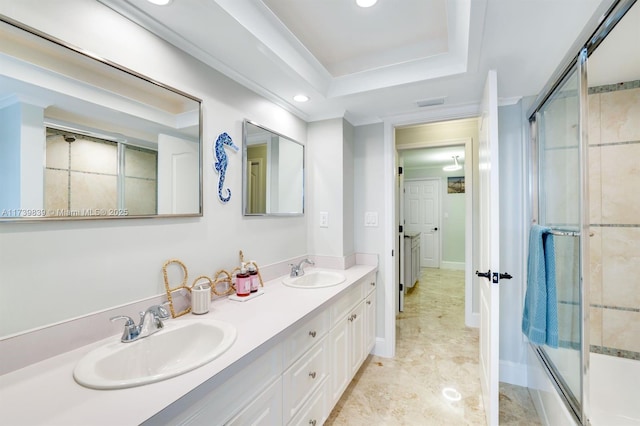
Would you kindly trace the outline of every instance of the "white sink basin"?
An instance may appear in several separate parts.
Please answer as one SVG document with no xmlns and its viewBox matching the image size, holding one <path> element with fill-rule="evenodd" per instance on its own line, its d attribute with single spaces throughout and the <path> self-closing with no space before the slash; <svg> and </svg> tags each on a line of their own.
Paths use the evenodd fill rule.
<svg viewBox="0 0 640 426">
<path fill-rule="evenodd" d="M 83 386 L 96 389 L 119 389 L 143 385 L 167 379 L 187 372 L 208 363 L 226 351 L 234 343 L 236 336 L 236 328 L 230 324 L 210 319 L 167 320 L 164 328 L 152 335 L 130 343 L 123 343 L 118 340 L 98 348 L 85 355 L 77 364 L 73 373 L 75 380 Z"/>
<path fill-rule="evenodd" d="M 283 279 L 283 284 L 291 287 L 302 288 L 319 288 L 337 285 L 345 281 L 345 277 L 342 273 L 318 270 L 306 272 L 303 276 L 297 277 L 287 277 Z"/>
</svg>

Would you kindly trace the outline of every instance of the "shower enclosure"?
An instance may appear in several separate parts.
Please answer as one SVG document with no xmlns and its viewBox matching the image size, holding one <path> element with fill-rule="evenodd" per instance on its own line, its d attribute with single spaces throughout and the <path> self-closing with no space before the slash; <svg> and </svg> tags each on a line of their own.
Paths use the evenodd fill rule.
<svg viewBox="0 0 640 426">
<path fill-rule="evenodd" d="M 638 404 L 640 393 L 636 382 L 640 380 L 640 278 L 640 165 L 640 58 L 640 7 L 635 0 L 613 1 L 604 19 L 595 21 L 593 28 L 585 30 L 585 38 L 530 109 L 532 175 L 531 188 L 532 222 L 552 228 L 555 246 L 559 344 L 557 348 L 533 345 L 534 351 L 546 369 L 567 408 L 581 425 L 640 424 Z M 603 395 L 614 392 L 627 379 L 631 389 L 618 389 L 617 396 L 605 401 Z M 603 376 L 612 379 L 615 383 L 602 383 Z M 616 369 L 623 375 L 616 380 Z"/>
</svg>

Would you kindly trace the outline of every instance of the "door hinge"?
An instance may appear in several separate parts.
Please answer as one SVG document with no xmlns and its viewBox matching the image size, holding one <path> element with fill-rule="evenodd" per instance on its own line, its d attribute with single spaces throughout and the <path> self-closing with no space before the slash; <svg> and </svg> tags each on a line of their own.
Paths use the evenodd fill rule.
<svg viewBox="0 0 640 426">
<path fill-rule="evenodd" d="M 403 233 L 401 232 L 403 232 L 403 227 L 401 224 L 399 227 L 399 232 Z"/>
<path fill-rule="evenodd" d="M 398 174 L 401 175 L 403 174 L 403 167 L 398 167 Z"/>
</svg>

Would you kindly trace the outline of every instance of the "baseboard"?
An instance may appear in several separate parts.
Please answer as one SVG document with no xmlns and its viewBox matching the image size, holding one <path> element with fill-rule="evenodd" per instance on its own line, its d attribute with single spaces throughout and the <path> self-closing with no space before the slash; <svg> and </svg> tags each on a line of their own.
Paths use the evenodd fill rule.
<svg viewBox="0 0 640 426">
<path fill-rule="evenodd" d="M 465 325 L 468 327 L 475 328 L 479 328 L 480 321 L 480 317 L 479 313 L 471 313 L 471 314 L 465 317 Z"/>
<path fill-rule="evenodd" d="M 499 381 L 510 384 L 525 387 L 527 387 L 528 383 L 527 378 L 527 365 L 510 361 L 506 361 L 500 360 L 499 367 Z"/>
<path fill-rule="evenodd" d="M 465 270 L 465 263 L 463 262 L 459 262 L 441 261 L 440 265 L 441 269 L 456 270 Z"/>
<path fill-rule="evenodd" d="M 374 355 L 386 358 L 392 358 L 395 354 L 395 345 L 390 343 L 386 338 L 377 337 L 375 345 L 371 353 Z"/>
</svg>

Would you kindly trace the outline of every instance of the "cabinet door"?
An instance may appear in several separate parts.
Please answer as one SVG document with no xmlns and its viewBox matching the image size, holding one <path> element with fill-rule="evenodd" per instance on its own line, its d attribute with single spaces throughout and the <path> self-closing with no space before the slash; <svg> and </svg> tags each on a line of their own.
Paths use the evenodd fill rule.
<svg viewBox="0 0 640 426">
<path fill-rule="evenodd" d="M 270 426 L 282 423 L 282 380 L 278 379 L 275 383 L 268 388 L 248 405 L 242 412 L 226 424 L 230 426 L 243 426 L 248 425 L 257 426 L 261 425 L 266 426 Z"/>
<path fill-rule="evenodd" d="M 357 372 L 364 359 L 365 355 L 364 325 L 365 327 L 363 302 L 361 302 L 352 312 L 349 317 L 349 331 L 350 361 L 349 378 L 352 378 Z"/>
<path fill-rule="evenodd" d="M 376 337 L 376 292 L 372 291 L 368 296 L 365 301 L 364 309 L 365 311 L 365 353 L 365 357 L 371 352 L 375 345 Z"/>
<path fill-rule="evenodd" d="M 285 422 L 290 420 L 299 410 L 311 393 L 321 385 L 329 374 L 329 367 L 327 345 L 326 337 L 314 346 L 307 352 L 283 374 L 283 393 L 284 415 Z"/>
<path fill-rule="evenodd" d="M 416 280 L 419 280 L 421 275 L 421 265 L 420 267 L 421 252 L 420 239 L 418 239 L 418 242 L 416 252 L 416 260 L 417 258 L 416 267 Z"/>
<path fill-rule="evenodd" d="M 331 365 L 330 375 L 331 407 L 337 402 L 351 380 L 350 372 L 349 347 L 349 336 L 350 322 L 345 318 L 330 331 L 330 343 Z"/>
</svg>

